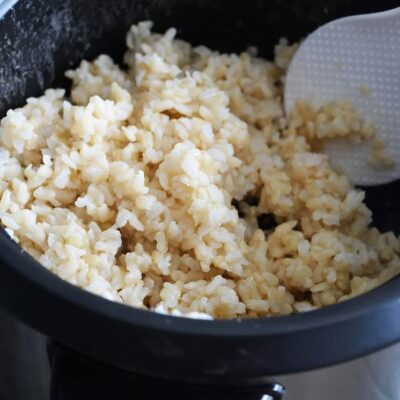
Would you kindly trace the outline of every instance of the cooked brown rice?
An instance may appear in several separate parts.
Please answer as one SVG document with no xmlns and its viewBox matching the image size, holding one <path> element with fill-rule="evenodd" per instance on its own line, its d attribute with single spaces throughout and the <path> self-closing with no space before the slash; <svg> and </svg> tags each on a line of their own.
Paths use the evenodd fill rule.
<svg viewBox="0 0 400 400">
<path fill-rule="evenodd" d="M 0 126 L 1 192 L 0 211 L 1 221 L 9 235 L 48 269 L 69 282 L 108 299 L 165 313 L 203 318 L 259 317 L 295 313 L 333 304 L 372 289 L 400 272 L 400 242 L 392 232 L 382 233 L 370 227 L 371 213 L 364 203 L 364 192 L 354 188 L 347 178 L 332 169 L 326 156 L 317 152 L 321 140 L 337 136 L 370 137 L 371 128 L 350 105 L 334 104 L 317 109 L 300 103 L 291 118 L 285 118 L 282 106 L 282 91 L 286 68 L 295 49 L 282 42 L 277 46 L 275 63 L 271 63 L 249 54 L 222 54 L 175 39 L 175 28 L 162 35 L 151 33 L 151 22 L 144 22 L 132 27 L 127 35 L 126 72 L 104 54 L 92 62 L 83 61 L 77 69 L 66 73 L 72 81 L 71 98 L 65 97 L 64 89 L 47 90 L 42 98 L 29 98 L 23 108 L 9 111 Z"/>
</svg>

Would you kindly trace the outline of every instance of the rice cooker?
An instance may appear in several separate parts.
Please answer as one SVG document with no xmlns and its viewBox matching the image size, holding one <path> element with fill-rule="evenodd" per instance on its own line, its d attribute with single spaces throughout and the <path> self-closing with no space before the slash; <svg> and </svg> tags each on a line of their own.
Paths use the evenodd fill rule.
<svg viewBox="0 0 400 400">
<path fill-rule="evenodd" d="M 53 275 L 23 251 L 1 229 L 0 237 L 0 399 L 11 400 L 134 398 L 208 399 L 363 400 L 400 400 L 400 319 L 400 278 L 396 278 L 371 292 L 345 302 L 308 313 L 260 319 L 206 321 L 162 315 L 111 302 L 75 287 Z M 0 4 L 0 116 L 9 108 L 21 106 L 27 97 L 40 95 L 47 87 L 68 87 L 62 72 L 76 66 L 81 59 L 92 59 L 100 53 L 110 54 L 117 62 L 122 62 L 125 33 L 132 23 L 148 19 L 154 20 L 156 30 L 162 31 L 171 26 L 178 27 L 179 36 L 194 44 L 203 44 L 224 52 L 239 52 L 251 45 L 257 47 L 262 57 L 271 58 L 274 45 L 282 35 L 292 41 L 300 39 L 323 23 L 342 16 L 384 10 L 400 5 L 398 0 L 127 0 L 18 0 L 2 0 Z M 400 182 L 367 188 L 366 200 L 375 217 L 374 223 L 379 229 L 400 232 Z"/>
</svg>

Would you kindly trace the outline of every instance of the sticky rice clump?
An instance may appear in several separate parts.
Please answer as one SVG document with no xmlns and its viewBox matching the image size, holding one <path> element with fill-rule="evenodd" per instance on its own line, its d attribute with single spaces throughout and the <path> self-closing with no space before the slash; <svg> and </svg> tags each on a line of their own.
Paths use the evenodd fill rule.
<svg viewBox="0 0 400 400">
<path fill-rule="evenodd" d="M 241 54 L 221 54 L 202 46 L 196 47 L 175 38 L 176 30 L 171 28 L 163 35 L 151 33 L 151 22 L 143 22 L 131 27 L 127 35 L 126 69 L 120 68 L 109 56 L 101 55 L 92 62 L 82 61 L 78 68 L 65 74 L 73 81 L 70 98 L 60 89 L 48 89 L 42 97 L 29 99 L 23 108 L 8 111 L 0 126 L 0 220 L 8 234 L 45 267 L 63 279 L 107 299 L 168 314 L 202 318 L 260 317 L 295 313 L 333 304 L 368 291 L 400 272 L 400 242 L 392 232 L 382 233 L 371 227 L 371 213 L 364 203 L 364 192 L 354 188 L 347 178 L 331 168 L 327 156 L 319 153 L 314 141 L 337 136 L 369 137 L 370 129 L 357 112 L 345 106 L 315 109 L 299 106 L 290 118 L 284 117 L 282 95 L 287 65 L 297 46 L 277 45 L 275 62 L 269 62 L 245 52 Z"/>
</svg>

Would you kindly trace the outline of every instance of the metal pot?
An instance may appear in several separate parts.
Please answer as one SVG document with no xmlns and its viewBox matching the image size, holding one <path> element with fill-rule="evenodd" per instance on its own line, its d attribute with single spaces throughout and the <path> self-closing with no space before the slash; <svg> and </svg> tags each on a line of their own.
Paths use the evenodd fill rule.
<svg viewBox="0 0 400 400">
<path fill-rule="evenodd" d="M 385 349 L 349 362 L 312 371 L 274 377 L 272 379 L 284 385 L 286 389 L 284 400 L 364 400 L 368 399 L 381 400 L 396 400 L 400 398 L 400 380 L 398 376 L 400 367 L 400 343 Z M 23 400 L 27 399 L 32 400 L 57 399 L 56 394 L 50 395 L 50 382 L 61 378 L 49 368 L 47 349 L 47 338 L 14 318 L 0 311 L 0 370 L 0 399 Z M 69 399 L 78 400 L 83 398 L 79 388 L 77 394 Z M 61 385 L 57 392 L 64 391 L 66 385 Z M 101 392 L 96 397 L 102 399 Z M 145 399 L 152 399 L 149 395 Z M 85 375 L 84 380 L 89 378 Z"/>
<path fill-rule="evenodd" d="M 179 380 L 180 384 L 209 385 L 253 390 L 275 380 L 272 376 L 279 375 L 288 388 L 289 398 L 292 384 L 301 395 L 317 387 L 315 382 L 326 381 L 322 390 L 333 384 L 335 392 L 353 387 L 346 379 L 359 383 L 348 371 L 357 371 L 359 377 L 378 366 L 384 371 L 392 367 L 398 346 L 353 363 L 289 377 L 287 374 L 325 367 L 360 357 L 400 341 L 400 279 L 395 279 L 370 293 L 334 306 L 304 314 L 259 320 L 199 321 L 160 315 L 113 303 L 81 290 L 61 280 L 42 267 L 1 232 L 0 239 L 0 303 L 8 312 L 67 348 L 119 369 L 166 380 Z M 238 51 L 255 44 L 263 56 L 271 56 L 273 46 L 282 35 L 294 40 L 300 38 L 324 22 L 348 14 L 382 10 L 398 5 L 398 0 L 371 1 L 357 0 L 327 0 L 316 2 L 310 0 L 260 1 L 155 0 L 86 1 L 80 0 L 20 0 L 9 10 L 14 1 L 3 1 L 0 5 L 0 53 L 2 57 L 0 72 L 0 114 L 9 108 L 21 105 L 26 97 L 40 94 L 46 87 L 66 84 L 62 77 L 63 71 L 75 65 L 82 58 L 91 58 L 104 51 L 120 62 L 123 51 L 125 32 L 132 22 L 151 18 L 159 31 L 171 26 L 177 26 L 182 37 L 195 44 L 204 44 L 223 51 Z M 400 186 L 395 183 L 367 191 L 367 201 L 375 213 L 377 227 L 398 230 L 397 222 L 399 214 Z M 366 398 L 345 392 L 343 399 Z M 397 386 L 391 399 L 400 398 L 400 392 Z M 388 381 L 397 382 L 394 377 Z"/>
</svg>

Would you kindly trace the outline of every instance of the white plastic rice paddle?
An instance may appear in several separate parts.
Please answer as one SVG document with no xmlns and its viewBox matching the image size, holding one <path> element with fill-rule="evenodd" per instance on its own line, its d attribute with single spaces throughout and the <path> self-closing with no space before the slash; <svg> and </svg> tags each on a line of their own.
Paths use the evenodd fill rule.
<svg viewBox="0 0 400 400">
<path fill-rule="evenodd" d="M 386 183 L 400 178 L 400 7 L 384 12 L 346 17 L 333 21 L 321 27 L 305 39 L 290 64 L 286 80 L 285 95 L 285 109 L 287 113 L 292 110 L 297 100 L 302 99 L 319 106 L 333 100 L 347 100 L 353 103 L 363 116 L 373 122 L 376 128 L 377 137 L 382 139 L 386 145 L 386 152 L 395 163 L 393 168 L 379 168 L 370 166 L 367 160 L 371 150 L 371 142 L 355 143 L 345 139 L 328 140 L 323 151 L 328 154 L 332 165 L 340 168 L 356 185 L 374 185 Z"/>
</svg>

